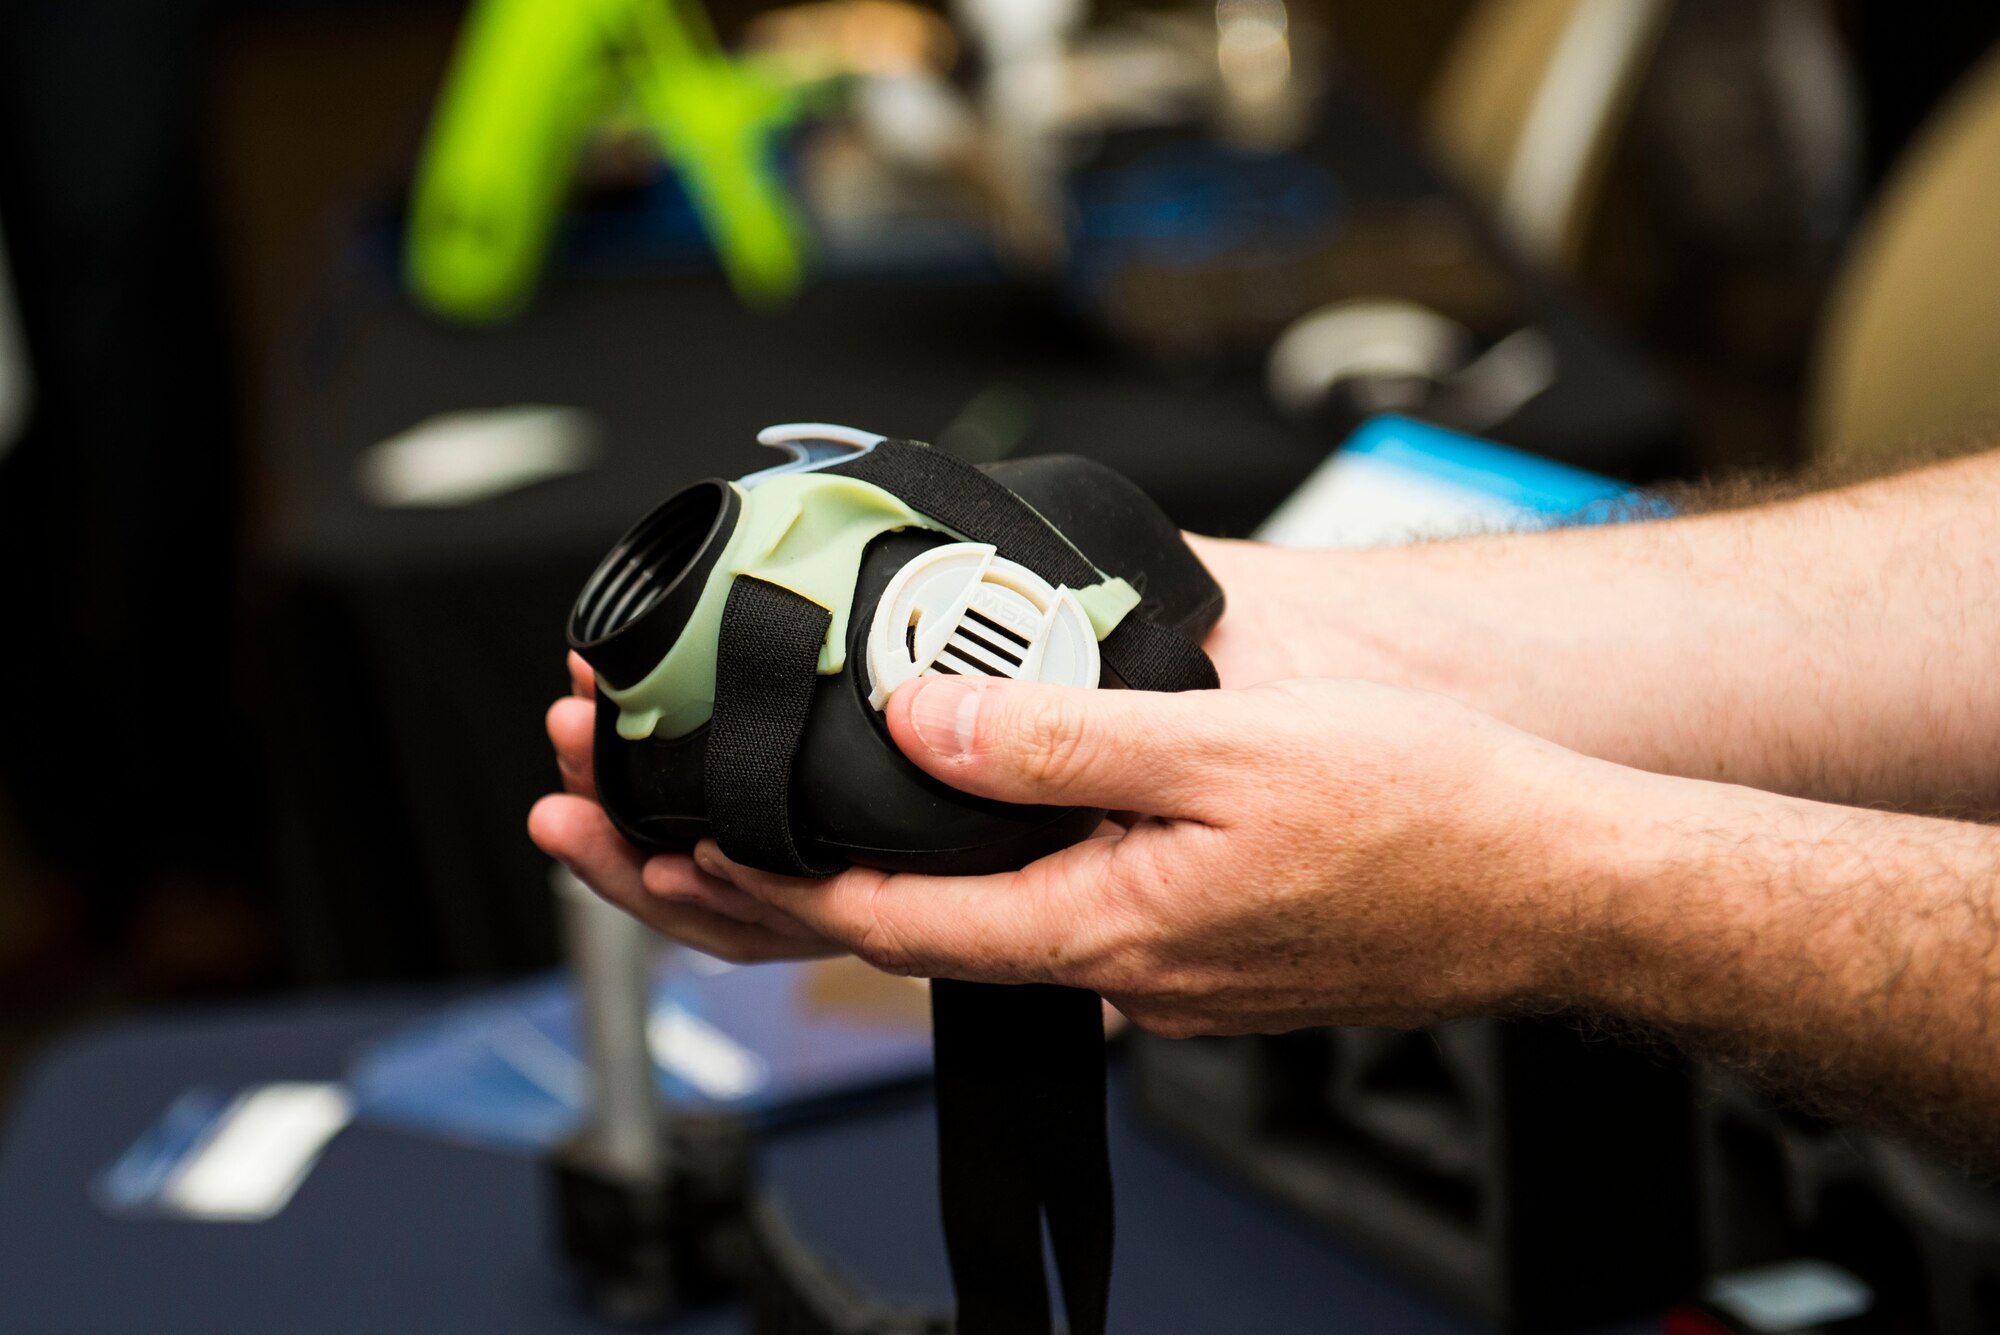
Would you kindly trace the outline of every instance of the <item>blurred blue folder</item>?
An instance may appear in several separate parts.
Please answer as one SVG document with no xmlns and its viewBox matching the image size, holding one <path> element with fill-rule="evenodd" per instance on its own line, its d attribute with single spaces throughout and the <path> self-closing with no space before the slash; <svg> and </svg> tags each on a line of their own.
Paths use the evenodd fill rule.
<svg viewBox="0 0 2000 1335">
<path fill-rule="evenodd" d="M 1664 509 L 1622 483 L 1494 443 L 1399 416 L 1379 416 L 1359 427 L 1270 517 L 1255 536 L 1282 546 L 1355 547 L 1391 545 L 1419 539 L 1660 515 Z"/>
<path fill-rule="evenodd" d="M 827 965 L 784 963 L 736 967 L 672 946 L 664 954 L 648 1023 L 661 1093 L 675 1106 L 734 1111 L 761 1125 L 830 1110 L 846 1101 L 927 1076 L 931 1057 L 921 995 L 901 1009 L 827 999 Z M 365 1051 L 348 1075 L 359 1119 L 473 1143 L 532 1152 L 546 1148 L 577 1127 L 587 1096 L 587 1076 L 567 975 L 554 974 L 453 1006 Z M 917 984 L 883 978 L 879 987 L 916 989 Z"/>
</svg>

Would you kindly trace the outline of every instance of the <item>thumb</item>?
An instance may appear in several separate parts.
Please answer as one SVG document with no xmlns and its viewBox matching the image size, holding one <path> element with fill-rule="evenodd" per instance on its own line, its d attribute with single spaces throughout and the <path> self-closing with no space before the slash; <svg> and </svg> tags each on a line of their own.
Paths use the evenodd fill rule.
<svg viewBox="0 0 2000 1335">
<path fill-rule="evenodd" d="M 938 779 L 972 794 L 1014 803 L 1102 807 L 1158 816 L 1200 817 L 1229 747 L 1229 697 L 1218 691 L 1171 694 L 1121 690 L 1097 690 L 937 675 L 919 678 L 899 688 L 888 705 L 887 720 L 895 742 L 911 760 Z"/>
</svg>

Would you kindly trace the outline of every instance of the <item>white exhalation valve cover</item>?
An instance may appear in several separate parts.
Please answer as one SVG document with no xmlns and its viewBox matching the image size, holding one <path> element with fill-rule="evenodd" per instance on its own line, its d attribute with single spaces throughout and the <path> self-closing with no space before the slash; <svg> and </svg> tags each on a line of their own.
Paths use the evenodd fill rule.
<svg viewBox="0 0 2000 1335">
<path fill-rule="evenodd" d="M 920 675 L 980 675 L 1085 687 L 1098 685 L 1100 666 L 1097 640 L 1090 619 L 1070 589 L 1053 587 L 1024 566 L 1000 557 L 992 545 L 964 542 L 932 548 L 912 560 L 895 575 L 878 601 L 867 643 L 867 665 L 871 682 L 870 703 L 880 711 L 898 685 Z"/>
</svg>

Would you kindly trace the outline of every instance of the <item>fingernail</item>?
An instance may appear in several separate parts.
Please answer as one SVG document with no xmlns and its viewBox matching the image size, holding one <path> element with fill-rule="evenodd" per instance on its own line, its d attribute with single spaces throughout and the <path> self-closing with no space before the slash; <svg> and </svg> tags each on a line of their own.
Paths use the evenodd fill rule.
<svg viewBox="0 0 2000 1335">
<path fill-rule="evenodd" d="M 921 679 L 910 707 L 910 720 L 918 738 L 933 754 L 945 759 L 960 759 L 970 751 L 981 692 L 972 684 L 943 677 Z"/>
</svg>

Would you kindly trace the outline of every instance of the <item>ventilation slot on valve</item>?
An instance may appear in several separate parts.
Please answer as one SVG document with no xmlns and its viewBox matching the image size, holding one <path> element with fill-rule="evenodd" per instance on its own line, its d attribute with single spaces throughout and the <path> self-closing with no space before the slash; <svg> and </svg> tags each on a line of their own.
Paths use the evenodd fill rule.
<svg viewBox="0 0 2000 1335">
<path fill-rule="evenodd" d="M 931 549 L 909 562 L 893 578 L 878 603 L 869 634 L 867 660 L 871 685 L 870 702 L 879 710 L 899 685 L 921 675 L 983 676 L 1092 687 L 1099 682 L 1099 653 L 1094 627 L 1072 590 L 1052 586 L 1024 567 L 997 555 L 993 545 L 957 542 Z"/>
</svg>

